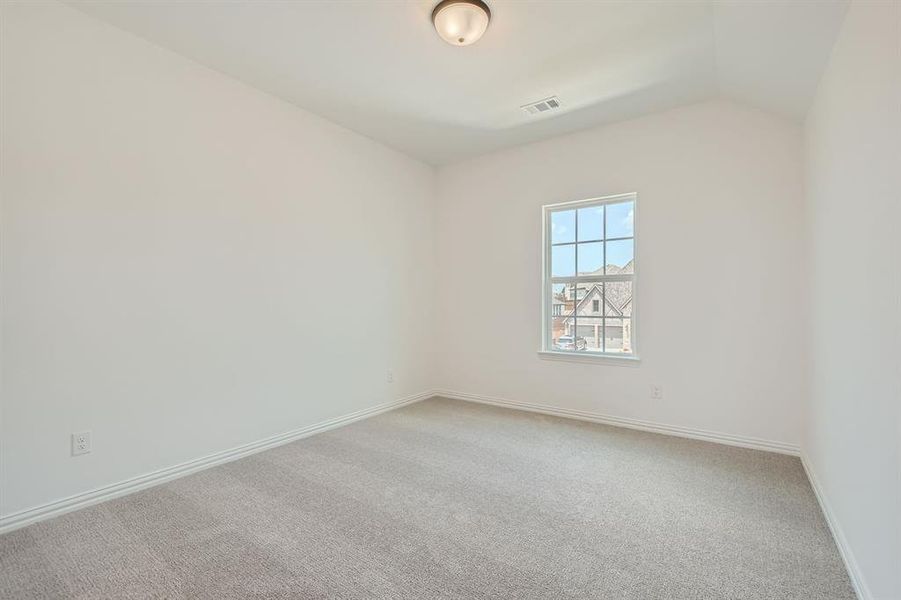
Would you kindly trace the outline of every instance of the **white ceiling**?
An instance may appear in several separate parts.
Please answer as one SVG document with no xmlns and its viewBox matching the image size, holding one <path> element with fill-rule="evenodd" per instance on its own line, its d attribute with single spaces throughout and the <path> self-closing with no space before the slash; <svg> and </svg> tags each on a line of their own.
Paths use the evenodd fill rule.
<svg viewBox="0 0 901 600">
<path fill-rule="evenodd" d="M 77 8 L 427 162 L 443 164 L 503 148 L 717 96 L 726 96 L 793 118 L 803 118 L 847 8 L 847 0 L 634 1 L 488 0 L 493 18 L 483 39 L 469 47 L 454 47 L 442 41 L 431 26 L 430 13 L 437 0 L 206 0 L 69 0 Z M 519 106 L 552 95 L 558 96 L 564 108 L 550 115 L 528 116 Z"/>
</svg>

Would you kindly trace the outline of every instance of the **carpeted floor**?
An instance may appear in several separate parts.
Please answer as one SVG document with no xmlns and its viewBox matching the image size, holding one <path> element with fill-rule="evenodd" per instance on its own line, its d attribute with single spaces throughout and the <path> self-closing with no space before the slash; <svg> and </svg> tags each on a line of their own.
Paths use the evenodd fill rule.
<svg viewBox="0 0 901 600">
<path fill-rule="evenodd" d="M 776 599 L 853 599 L 847 574 L 797 458 L 440 399 L 431 400 L 0 536 L 0 598 L 433 598 Z"/>
</svg>

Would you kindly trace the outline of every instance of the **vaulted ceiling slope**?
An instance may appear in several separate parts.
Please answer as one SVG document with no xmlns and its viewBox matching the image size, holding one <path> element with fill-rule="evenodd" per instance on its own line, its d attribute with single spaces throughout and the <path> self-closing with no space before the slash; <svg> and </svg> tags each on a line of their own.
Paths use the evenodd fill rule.
<svg viewBox="0 0 901 600">
<path fill-rule="evenodd" d="M 85 12 L 431 164 L 440 165 L 500 149 L 721 95 L 799 120 L 805 114 L 847 8 L 847 0 L 748 0 L 705 2 L 647 1 L 544 1 L 488 0 L 494 17 L 484 38 L 470 47 L 454 47 L 442 41 L 431 26 L 430 14 L 436 0 L 387 1 L 383 0 L 232 0 L 224 1 L 144 0 L 72 0 L 68 3 Z M 555 94 L 563 106 L 550 114 L 529 115 L 519 107 Z"/>
</svg>

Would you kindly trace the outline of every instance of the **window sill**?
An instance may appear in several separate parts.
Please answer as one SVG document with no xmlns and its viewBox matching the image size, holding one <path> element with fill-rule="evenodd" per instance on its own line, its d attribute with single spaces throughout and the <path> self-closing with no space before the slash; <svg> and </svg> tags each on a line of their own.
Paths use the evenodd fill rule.
<svg viewBox="0 0 901 600">
<path fill-rule="evenodd" d="M 539 358 L 543 360 L 548 360 L 574 362 L 593 364 L 603 364 L 615 366 L 632 367 L 636 367 L 640 366 L 640 359 L 636 356 L 619 356 L 611 354 L 592 354 L 541 350 L 538 353 Z"/>
</svg>

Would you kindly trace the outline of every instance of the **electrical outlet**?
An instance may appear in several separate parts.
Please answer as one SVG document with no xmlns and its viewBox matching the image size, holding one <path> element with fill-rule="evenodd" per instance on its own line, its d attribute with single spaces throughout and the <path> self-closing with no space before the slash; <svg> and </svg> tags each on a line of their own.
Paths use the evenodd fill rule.
<svg viewBox="0 0 901 600">
<path fill-rule="evenodd" d="M 394 374 L 393 370 L 388 369 L 386 373 L 386 382 L 389 383 L 393 383 L 394 381 Z"/>
<path fill-rule="evenodd" d="M 71 450 L 72 456 L 86 454 L 91 452 L 91 431 L 85 431 L 83 432 L 73 433 L 71 436 Z"/>
<path fill-rule="evenodd" d="M 662 386 L 655 384 L 651 384 L 650 389 L 650 397 L 653 399 L 662 399 L 663 393 Z"/>
</svg>

